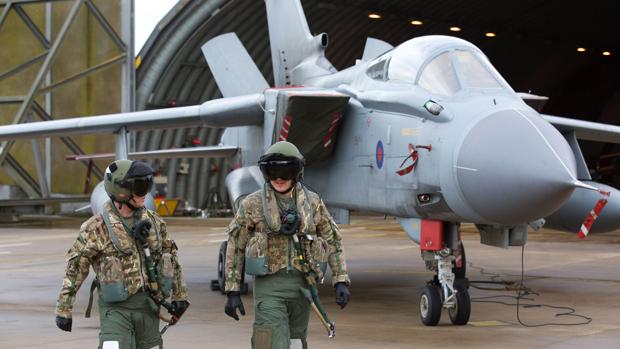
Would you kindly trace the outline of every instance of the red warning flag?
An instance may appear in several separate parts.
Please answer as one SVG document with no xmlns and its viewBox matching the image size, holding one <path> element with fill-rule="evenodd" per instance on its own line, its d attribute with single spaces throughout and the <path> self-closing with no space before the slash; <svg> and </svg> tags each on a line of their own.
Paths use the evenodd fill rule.
<svg viewBox="0 0 620 349">
<path fill-rule="evenodd" d="M 580 228 L 578 235 L 580 239 L 585 239 L 587 236 L 593 224 L 598 217 L 608 201 L 607 199 L 610 195 L 610 192 L 600 191 L 602 198 L 598 200 L 596 204 L 586 217 Z"/>
</svg>

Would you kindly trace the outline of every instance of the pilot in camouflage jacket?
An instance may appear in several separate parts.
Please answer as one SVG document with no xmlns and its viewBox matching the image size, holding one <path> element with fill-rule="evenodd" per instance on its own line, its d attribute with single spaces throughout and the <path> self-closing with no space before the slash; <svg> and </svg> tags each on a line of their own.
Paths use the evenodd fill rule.
<svg viewBox="0 0 620 349">
<path fill-rule="evenodd" d="M 143 199 L 152 186 L 152 169 L 144 163 L 126 160 L 117 160 L 106 169 L 106 191 L 113 201 L 105 204 L 101 213 L 92 217 L 82 224 L 77 238 L 67 253 L 66 273 L 56 306 L 57 324 L 62 330 L 71 331 L 73 306 L 77 292 L 88 275 L 91 265 L 96 274 L 95 284 L 98 289 L 101 327 L 100 336 L 100 348 L 150 348 L 163 345 L 159 331 L 159 304 L 171 296 L 172 308 L 171 315 L 180 317 L 187 307 L 187 289 L 177 257 L 177 246 L 169 237 L 164 220 L 154 212 L 143 207 Z M 149 278 L 144 249 L 147 245 L 157 277 L 156 287 Z M 142 227 L 142 239 L 136 236 L 135 227 Z M 124 184 L 131 188 L 117 188 Z M 127 189 L 125 194 L 118 192 Z M 119 205 L 121 199 L 125 206 Z M 132 199 L 123 200 L 132 195 Z M 145 246 L 137 242 L 144 241 Z"/>
<path fill-rule="evenodd" d="M 289 348 L 292 339 L 300 341 L 303 348 L 307 348 L 306 340 L 310 306 L 299 289 L 308 287 L 306 279 L 292 235 L 298 235 L 305 262 L 317 280 L 322 281 L 327 264 L 332 272 L 332 284 L 336 290 L 336 302 L 344 309 L 350 296 L 347 286 L 350 285 L 340 231 L 319 196 L 300 183 L 303 167 L 303 158 L 296 147 L 288 142 L 278 142 L 270 147 L 258 162 L 266 181 L 264 188 L 248 196 L 241 202 L 234 218 L 229 225 L 225 267 L 225 290 L 228 296 L 225 313 L 238 320 L 236 310 L 245 315 L 239 292 L 243 272 L 255 276 L 254 295 L 255 319 L 252 340 L 253 349 Z M 287 217 L 296 216 L 294 228 L 289 229 Z"/>
<path fill-rule="evenodd" d="M 288 270 L 294 269 L 302 271 L 290 237 L 277 233 L 280 229 L 280 215 L 275 191 L 266 185 L 266 188 L 249 195 L 242 201 L 235 217 L 228 227 L 229 240 L 226 256 L 226 292 L 240 291 L 241 274 L 246 256 L 259 257 L 268 256 L 268 274 L 273 274 L 283 269 Z M 303 188 L 301 183 L 297 183 L 293 190 L 296 197 L 296 204 L 301 220 L 299 230 L 311 236 L 313 240 L 304 239 L 302 243 L 307 261 L 321 280 L 327 263 L 332 271 L 332 285 L 342 282 L 350 283 L 347 271 L 344 250 L 341 243 L 341 236 L 337 226 L 317 194 Z M 263 194 L 268 212 L 266 216 L 263 207 Z"/>
</svg>

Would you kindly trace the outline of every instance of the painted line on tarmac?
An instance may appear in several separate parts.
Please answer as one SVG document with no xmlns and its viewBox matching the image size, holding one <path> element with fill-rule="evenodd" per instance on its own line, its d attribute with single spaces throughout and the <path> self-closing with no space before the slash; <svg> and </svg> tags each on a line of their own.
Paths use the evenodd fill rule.
<svg viewBox="0 0 620 349">
<path fill-rule="evenodd" d="M 5 255 L 12 254 L 12 252 L 10 251 L 0 251 L 0 255 Z"/>
<path fill-rule="evenodd" d="M 489 327 L 504 326 L 508 326 L 511 324 L 502 321 L 496 320 L 489 320 L 487 321 L 472 321 L 468 322 L 468 325 L 475 327 Z"/>
<path fill-rule="evenodd" d="M 194 245 L 203 245 L 216 243 L 220 243 L 228 240 L 226 239 L 228 238 L 221 238 L 219 239 L 205 239 L 198 241 L 199 242 Z"/>
<path fill-rule="evenodd" d="M 32 245 L 32 242 L 26 242 L 24 243 L 18 243 L 4 244 L 0 244 L 0 248 L 14 247 L 27 246 Z"/>
<path fill-rule="evenodd" d="M 407 249 L 418 248 L 418 245 L 416 244 L 410 244 L 412 245 L 400 246 L 385 246 L 389 249 L 398 250 L 403 250 Z"/>
<path fill-rule="evenodd" d="M 364 270 L 359 272 L 362 273 L 369 273 L 373 274 L 377 273 L 382 274 L 397 274 L 416 275 L 434 275 L 434 272 L 428 271 L 423 271 L 401 270 L 393 270 L 381 269 L 377 269 L 375 270 Z"/>
<path fill-rule="evenodd" d="M 37 242 L 43 241 L 56 240 L 66 240 L 75 239 L 77 233 L 67 233 L 55 234 L 35 235 L 39 233 L 37 233 L 27 232 L 23 234 L 30 234 L 26 237 L 6 239 L 12 243 L 24 243 L 25 239 L 27 241 L 29 240 Z M 31 244 L 33 242 L 25 242 Z"/>
</svg>

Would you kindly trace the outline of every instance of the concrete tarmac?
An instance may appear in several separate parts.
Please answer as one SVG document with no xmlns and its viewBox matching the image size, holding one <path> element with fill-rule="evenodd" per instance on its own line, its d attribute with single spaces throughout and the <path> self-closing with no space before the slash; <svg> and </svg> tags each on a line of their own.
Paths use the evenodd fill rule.
<svg viewBox="0 0 620 349">
<path fill-rule="evenodd" d="M 333 288 L 329 285 L 321 285 L 321 295 L 327 311 L 336 324 L 337 337 L 329 341 L 317 318 L 311 316 L 309 340 L 311 348 L 550 348 L 620 348 L 620 271 L 620 232 L 593 236 L 582 242 L 573 234 L 545 231 L 531 233 L 524 255 L 525 285 L 532 293 L 520 302 L 531 305 L 519 309 L 519 319 L 528 326 L 555 323 L 547 326 L 527 327 L 518 323 L 517 313 L 514 283 L 521 279 L 521 248 L 500 249 L 479 244 L 479 236 L 471 226 L 464 226 L 463 235 L 468 264 L 468 276 L 473 282 L 469 292 L 473 300 L 470 324 L 463 326 L 452 326 L 445 310 L 437 327 L 424 327 L 418 317 L 418 300 L 421 288 L 433 275 L 426 271 L 417 246 L 407 238 L 394 220 L 368 216 L 354 216 L 351 224 L 342 227 L 352 285 L 352 300 L 345 310 L 340 310 L 334 302 Z M 84 318 L 92 274 L 79 291 L 74 311 L 73 333 L 62 332 L 54 326 L 54 308 L 65 267 L 64 255 L 75 239 L 81 220 L 75 219 L 41 218 L 35 221 L 0 226 L 0 348 L 96 348 L 98 343 L 98 313 L 95 305 L 92 318 Z M 216 277 L 216 262 L 219 245 L 226 238 L 224 230 L 229 218 L 205 219 L 169 218 L 169 230 L 180 249 L 180 258 L 189 287 L 191 306 L 179 325 L 168 329 L 164 337 L 165 348 L 249 348 L 253 315 L 251 294 L 243 297 L 247 315 L 237 322 L 223 314 L 225 297 L 209 289 L 210 280 Z"/>
</svg>

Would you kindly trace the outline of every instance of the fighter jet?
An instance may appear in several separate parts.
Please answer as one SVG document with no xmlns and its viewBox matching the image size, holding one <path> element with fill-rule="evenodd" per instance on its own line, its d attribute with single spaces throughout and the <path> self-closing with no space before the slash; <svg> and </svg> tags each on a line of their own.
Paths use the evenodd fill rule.
<svg viewBox="0 0 620 349">
<path fill-rule="evenodd" d="M 338 72 L 325 56 L 328 35 L 311 35 L 299 0 L 292 1 L 266 0 L 275 87 L 269 86 L 234 33 L 222 34 L 201 47 L 223 97 L 194 106 L 39 122 L 0 127 L 0 140 L 92 133 L 117 133 L 117 158 L 147 158 L 173 156 L 230 156 L 237 167 L 226 176 L 226 187 L 234 207 L 247 195 L 263 187 L 264 182 L 256 162 L 265 149 L 280 139 L 296 143 L 306 158 L 305 183 L 319 193 L 336 218 L 343 223 L 348 222 L 349 210 L 364 210 L 397 217 L 407 235 L 421 247 L 421 256 L 435 276 L 422 290 L 420 298 L 420 320 L 426 325 L 437 325 L 443 309 L 447 309 L 452 324 L 461 325 L 468 323 L 471 307 L 462 259 L 464 252 L 459 233 L 459 223 L 472 222 L 479 228 L 482 243 L 502 247 L 525 245 L 529 227 L 546 227 L 576 232 L 595 205 L 598 219 L 585 225 L 585 234 L 620 229 L 620 193 L 614 188 L 592 181 L 576 139 L 620 143 L 620 127 L 541 114 L 528 105 L 540 100 L 536 96 L 515 93 L 480 49 L 465 40 L 447 36 L 416 37 L 395 47 L 376 39 L 368 39 L 362 58 L 353 66 Z M 187 150 L 128 153 L 126 135 L 129 131 L 197 125 L 226 128 L 219 146 L 194 148 Z M 96 213 L 107 198 L 100 183 L 92 194 L 92 207 Z M 224 247 L 219 254 L 219 284 L 223 284 Z"/>
</svg>

